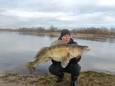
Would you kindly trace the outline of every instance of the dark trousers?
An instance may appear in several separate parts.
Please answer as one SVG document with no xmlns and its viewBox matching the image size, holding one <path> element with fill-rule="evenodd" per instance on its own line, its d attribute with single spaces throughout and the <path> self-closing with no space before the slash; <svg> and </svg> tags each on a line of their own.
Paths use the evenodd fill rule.
<svg viewBox="0 0 115 86">
<path fill-rule="evenodd" d="M 64 73 L 65 72 L 66 72 L 71 74 L 71 80 L 77 80 L 78 77 L 80 73 L 81 68 L 79 64 L 77 63 L 71 63 L 66 66 L 68 67 L 62 68 L 62 67 L 60 63 L 56 63 L 58 64 L 51 64 L 49 68 L 49 71 L 50 73 L 59 77 L 62 77 L 63 79 Z"/>
</svg>

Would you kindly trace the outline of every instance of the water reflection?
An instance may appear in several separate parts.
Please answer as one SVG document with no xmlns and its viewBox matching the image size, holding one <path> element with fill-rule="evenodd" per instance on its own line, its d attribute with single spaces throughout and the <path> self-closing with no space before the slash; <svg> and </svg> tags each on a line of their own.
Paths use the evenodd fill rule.
<svg viewBox="0 0 115 86">
<path fill-rule="evenodd" d="M 50 43 L 56 39 L 58 38 L 43 36 L 37 36 L 23 35 L 16 33 L 0 33 L 0 73 L 5 72 L 13 72 L 26 73 L 28 72 L 25 66 L 25 65 L 28 61 L 32 61 L 33 59 L 33 58 L 39 50 L 41 48 L 50 45 Z M 115 58 L 115 40 L 113 39 L 109 39 L 104 42 L 95 41 L 87 40 L 75 39 L 78 43 L 79 44 L 84 45 L 88 45 L 90 48 L 91 49 L 86 55 L 82 56 L 81 62 L 80 63 L 82 67 L 82 71 L 90 70 L 105 71 L 115 72 L 115 62 L 114 64 Z M 52 63 L 50 62 L 46 62 L 48 63 L 40 64 L 38 68 L 37 66 L 37 71 L 35 72 L 48 72 L 48 66 Z"/>
</svg>

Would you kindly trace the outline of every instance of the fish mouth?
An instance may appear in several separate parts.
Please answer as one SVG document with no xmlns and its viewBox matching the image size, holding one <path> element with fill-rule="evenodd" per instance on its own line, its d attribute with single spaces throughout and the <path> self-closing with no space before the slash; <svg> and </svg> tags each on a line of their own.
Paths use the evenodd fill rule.
<svg viewBox="0 0 115 86">
<path fill-rule="evenodd" d="M 90 48 L 88 46 L 84 46 L 84 50 L 89 51 L 90 51 Z"/>
<path fill-rule="evenodd" d="M 90 50 L 89 46 L 87 49 L 86 47 L 86 51 L 90 51 Z"/>
</svg>

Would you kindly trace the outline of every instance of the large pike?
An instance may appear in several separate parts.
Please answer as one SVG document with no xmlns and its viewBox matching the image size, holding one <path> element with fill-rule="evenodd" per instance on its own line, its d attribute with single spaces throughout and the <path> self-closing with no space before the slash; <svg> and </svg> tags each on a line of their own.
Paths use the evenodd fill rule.
<svg viewBox="0 0 115 86">
<path fill-rule="evenodd" d="M 36 56 L 34 61 L 28 63 L 27 66 L 31 73 L 35 68 L 35 65 L 38 64 L 46 62 L 52 59 L 56 61 L 61 62 L 62 67 L 68 66 L 67 65 L 69 62 L 69 60 L 76 57 L 77 58 L 83 54 L 83 52 L 88 50 L 88 46 L 82 46 L 75 44 L 59 44 L 61 45 L 56 45 L 48 47 L 42 48 L 38 53 Z"/>
</svg>

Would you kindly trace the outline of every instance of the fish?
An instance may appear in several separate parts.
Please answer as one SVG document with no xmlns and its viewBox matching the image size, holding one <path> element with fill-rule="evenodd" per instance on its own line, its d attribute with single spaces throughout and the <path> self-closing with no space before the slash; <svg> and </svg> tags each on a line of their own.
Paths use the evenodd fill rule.
<svg viewBox="0 0 115 86">
<path fill-rule="evenodd" d="M 58 44 L 60 45 L 56 44 L 58 45 L 48 46 L 50 47 L 45 47 L 40 50 L 35 57 L 35 59 L 33 61 L 29 62 L 28 61 L 27 67 L 29 70 L 31 74 L 35 69 L 35 67 L 38 63 L 39 64 L 52 60 L 59 62 L 61 62 L 62 67 L 66 67 L 70 60 L 70 59 L 75 58 L 79 58 L 79 56 L 81 56 L 84 52 L 85 51 L 89 51 L 89 50 L 88 46 L 83 46 L 75 44 Z"/>
</svg>

